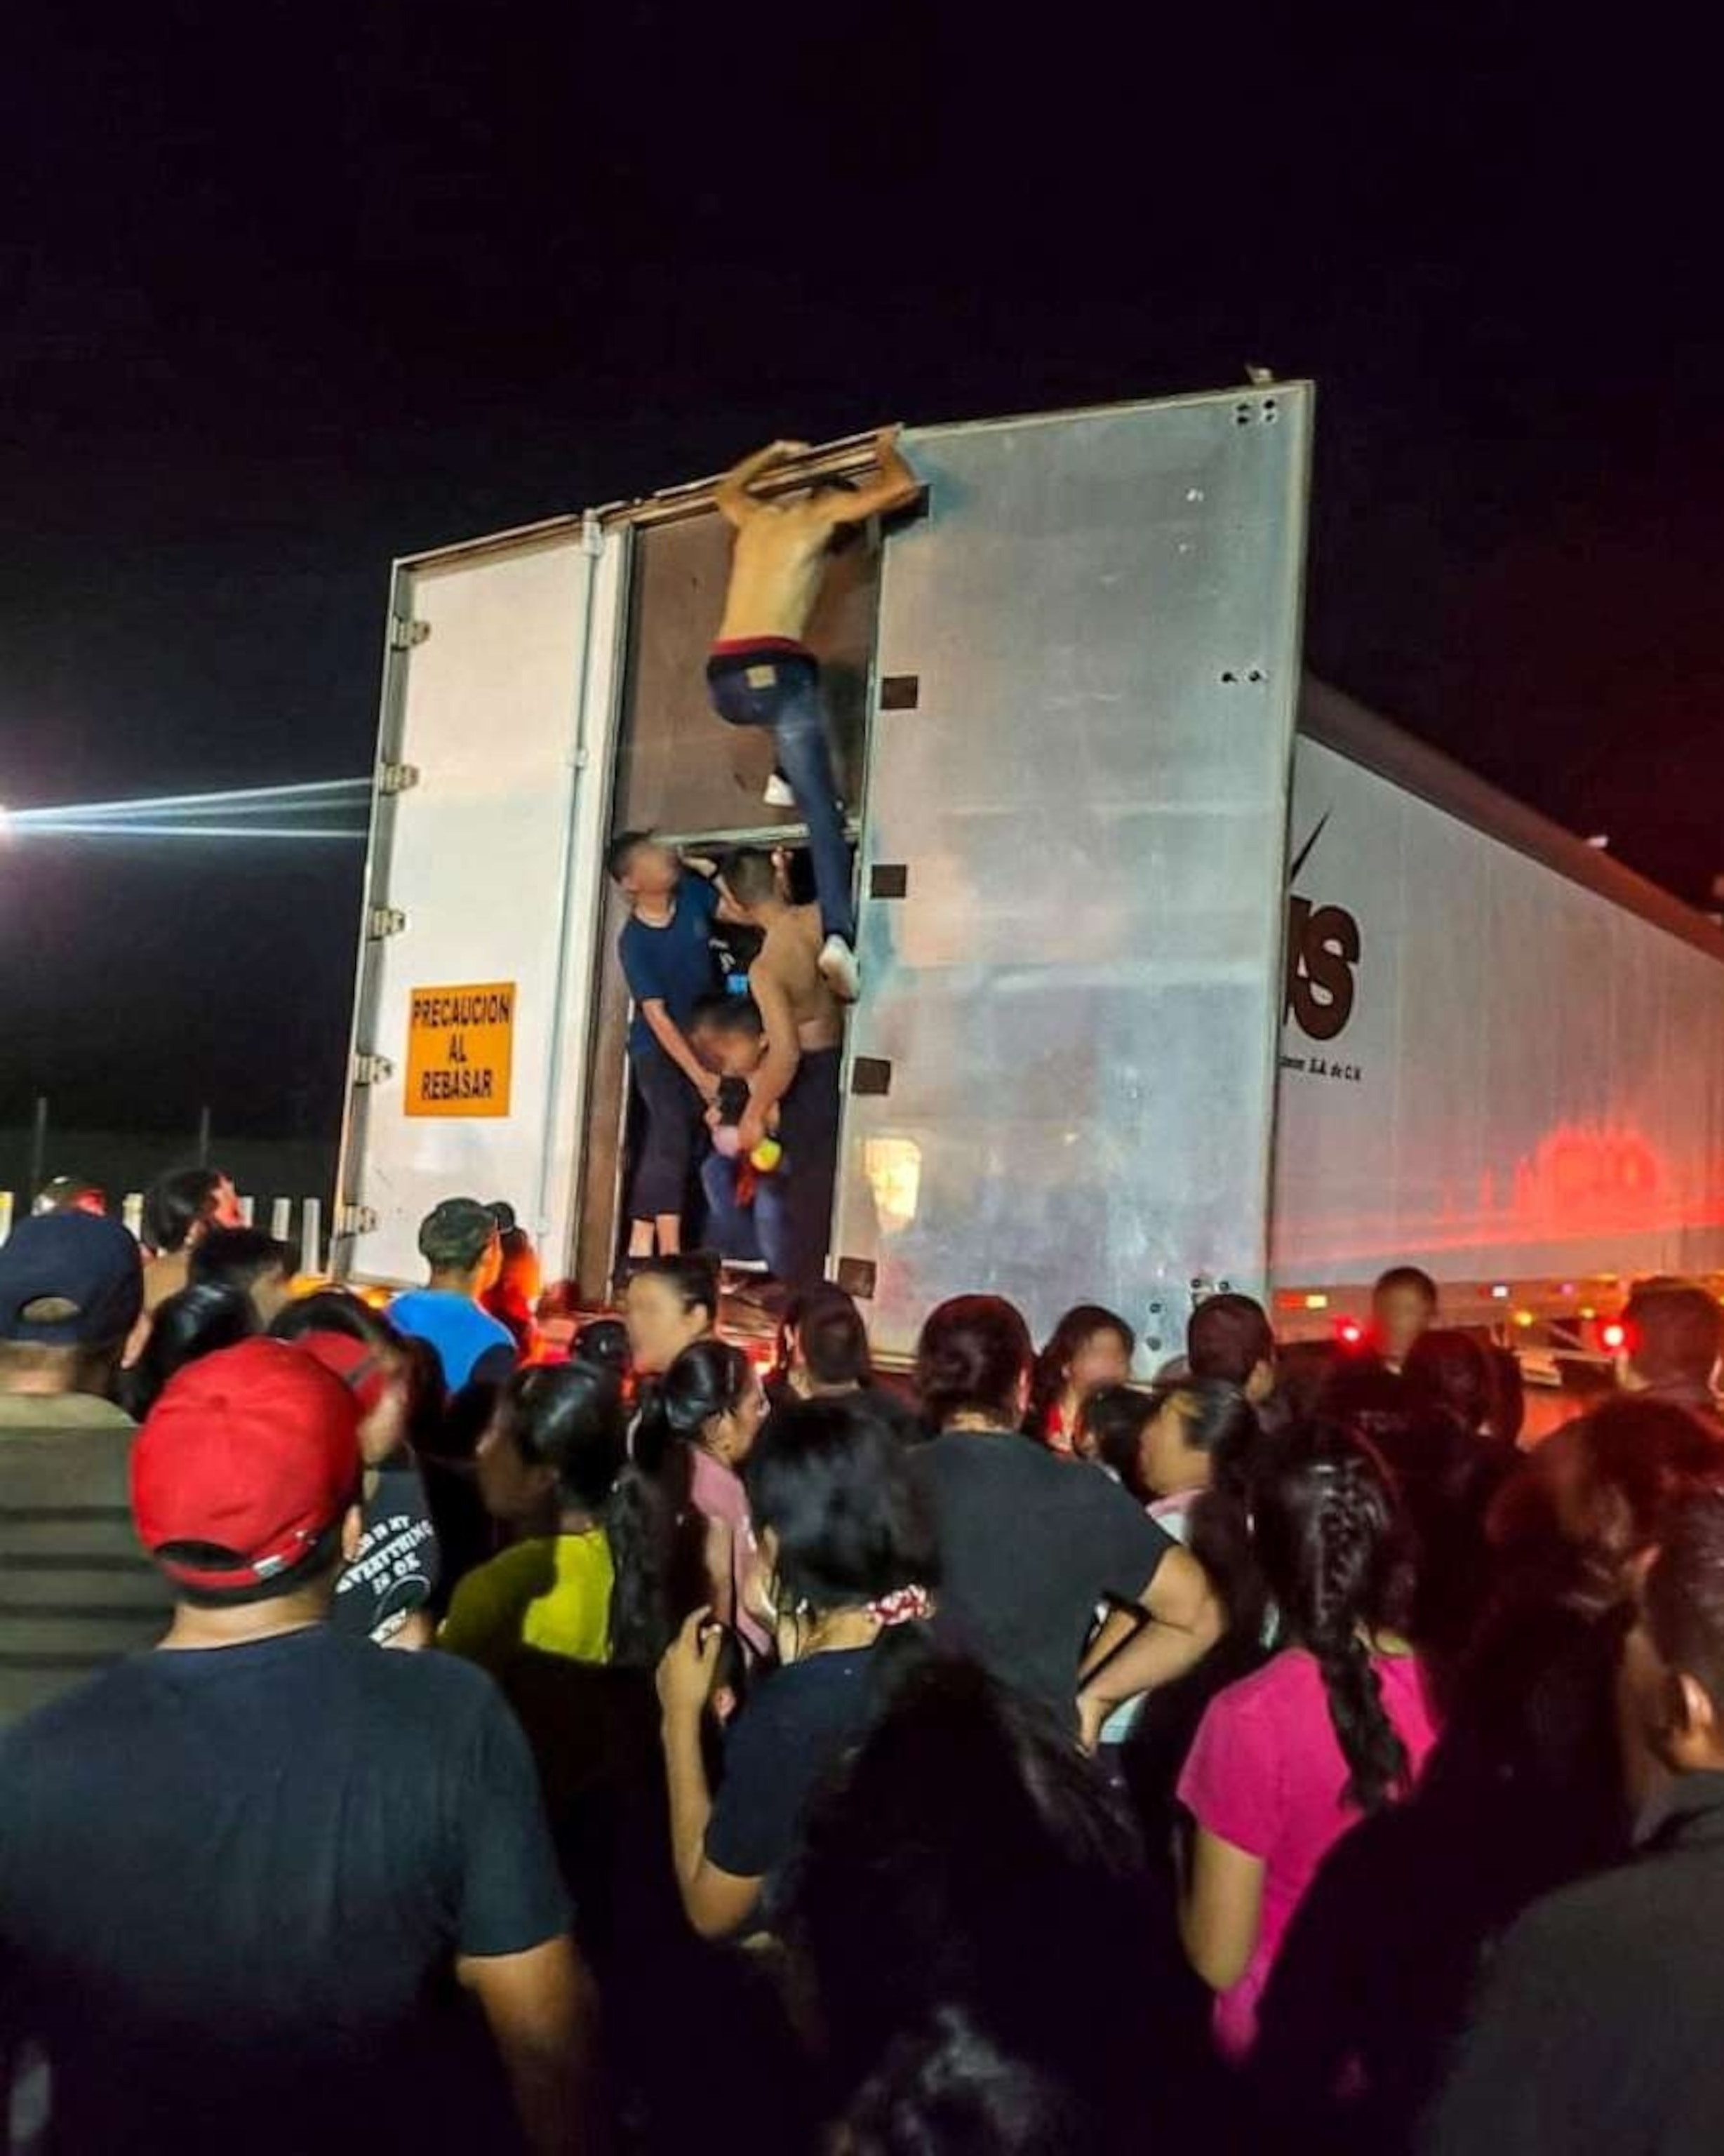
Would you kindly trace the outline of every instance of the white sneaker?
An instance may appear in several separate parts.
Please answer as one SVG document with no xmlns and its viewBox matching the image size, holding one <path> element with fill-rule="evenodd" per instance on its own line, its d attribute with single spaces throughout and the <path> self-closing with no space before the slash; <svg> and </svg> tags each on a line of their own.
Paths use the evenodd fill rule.
<svg viewBox="0 0 1724 2156">
<path fill-rule="evenodd" d="M 850 945 L 836 934 L 827 937 L 818 963 L 819 973 L 833 993 L 844 1004 L 854 1004 L 859 996 L 859 977 L 856 956 Z"/>
<path fill-rule="evenodd" d="M 766 806 L 780 809 L 793 809 L 797 805 L 794 792 L 781 773 L 775 769 L 767 782 L 762 798 Z"/>
</svg>

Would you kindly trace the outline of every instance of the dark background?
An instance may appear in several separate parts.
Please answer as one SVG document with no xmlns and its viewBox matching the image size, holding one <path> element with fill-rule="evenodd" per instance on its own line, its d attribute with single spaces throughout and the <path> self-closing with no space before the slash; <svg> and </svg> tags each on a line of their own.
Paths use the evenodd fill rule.
<svg viewBox="0 0 1724 2156">
<path fill-rule="evenodd" d="M 1724 685 L 1716 585 L 1724 425 L 1708 63 L 1650 12 L 1617 11 L 1598 43 L 1579 10 L 1234 8 L 1208 26 L 1147 10 L 628 6 L 356 3 L 35 13 L 10 23 L 0 167 L 0 798 L 19 804 L 358 773 L 368 767 L 391 557 L 712 470 L 758 439 L 1225 385 L 1255 359 L 1321 384 L 1310 660 L 1319 671 L 1696 901 L 1723 865 Z M 32 845 L 0 858 L 0 1125 L 49 1091 L 59 1123 L 190 1127 L 205 1100 L 224 1131 L 326 1133 L 337 1116 L 358 899 L 359 850 Z"/>
</svg>

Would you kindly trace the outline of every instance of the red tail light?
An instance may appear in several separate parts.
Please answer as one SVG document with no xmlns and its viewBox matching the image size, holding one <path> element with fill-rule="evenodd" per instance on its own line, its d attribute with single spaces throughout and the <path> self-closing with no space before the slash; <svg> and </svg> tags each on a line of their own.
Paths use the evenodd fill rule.
<svg viewBox="0 0 1724 2156">
<path fill-rule="evenodd" d="M 1599 1337 L 1602 1347 L 1606 1352 L 1613 1354 L 1619 1353 L 1626 1347 L 1628 1341 L 1628 1329 L 1625 1324 L 1618 1319 L 1604 1322 L 1599 1327 Z"/>
<path fill-rule="evenodd" d="M 1353 1349 L 1362 1344 L 1364 1337 L 1364 1328 L 1358 1320 L 1344 1317 L 1337 1326 L 1337 1336 L 1342 1347 Z"/>
</svg>

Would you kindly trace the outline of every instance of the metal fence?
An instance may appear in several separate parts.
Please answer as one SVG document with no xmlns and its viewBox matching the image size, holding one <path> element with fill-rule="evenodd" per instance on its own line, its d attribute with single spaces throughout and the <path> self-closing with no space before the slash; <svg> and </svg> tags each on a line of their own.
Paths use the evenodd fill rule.
<svg viewBox="0 0 1724 2156">
<path fill-rule="evenodd" d="M 326 1260 L 322 1199 L 316 1195 L 300 1198 L 277 1197 L 268 1201 L 268 1226 L 274 1239 L 297 1254 L 299 1272 L 305 1276 L 321 1276 Z M 21 1207 L 14 1191 L 0 1189 L 0 1245 L 8 1240 L 16 1222 L 28 1209 L 28 1199 Z M 122 1202 L 121 1216 L 130 1233 L 141 1240 L 145 1197 L 141 1192 L 127 1193 Z M 244 1194 L 238 1199 L 242 1216 L 248 1226 L 259 1223 L 259 1200 Z"/>
</svg>

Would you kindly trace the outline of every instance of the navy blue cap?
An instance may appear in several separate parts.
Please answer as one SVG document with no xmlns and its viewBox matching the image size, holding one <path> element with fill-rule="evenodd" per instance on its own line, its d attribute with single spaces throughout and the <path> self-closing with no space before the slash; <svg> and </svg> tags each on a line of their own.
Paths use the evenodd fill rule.
<svg viewBox="0 0 1724 2156">
<path fill-rule="evenodd" d="M 141 1260 L 138 1245 L 121 1222 L 71 1210 L 33 1217 L 20 1223 L 0 1250 L 0 1342 L 51 1347 L 104 1348 L 124 1340 L 136 1323 L 142 1307 Z"/>
</svg>

